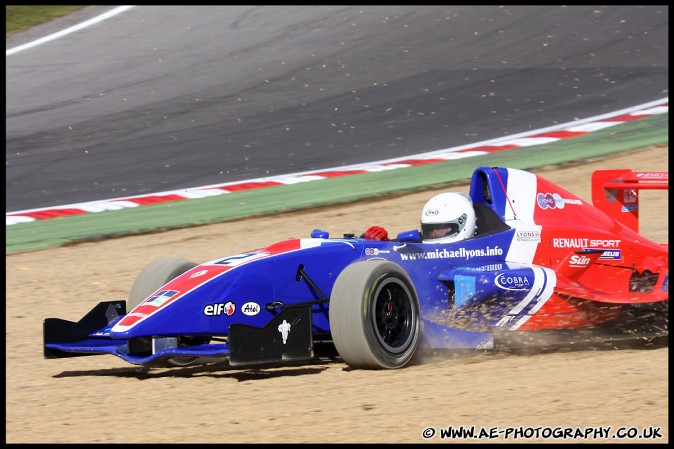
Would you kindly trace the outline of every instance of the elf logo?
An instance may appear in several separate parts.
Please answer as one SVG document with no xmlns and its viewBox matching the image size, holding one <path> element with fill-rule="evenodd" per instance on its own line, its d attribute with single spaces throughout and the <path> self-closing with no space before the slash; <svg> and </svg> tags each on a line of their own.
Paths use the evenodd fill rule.
<svg viewBox="0 0 674 449">
<path fill-rule="evenodd" d="M 205 306 L 203 311 L 205 316 L 217 316 L 224 315 L 231 316 L 235 311 L 235 304 L 230 301 L 225 303 L 221 303 L 209 304 Z"/>
<path fill-rule="evenodd" d="M 241 308 L 241 310 L 243 314 L 249 316 L 253 316 L 257 315 L 260 311 L 260 307 L 257 303 L 253 302 L 246 302 Z"/>
<path fill-rule="evenodd" d="M 590 264 L 591 260 L 589 257 L 580 255 L 574 255 L 570 258 L 569 262 L 569 266 L 575 268 L 584 268 L 588 266 Z"/>
</svg>

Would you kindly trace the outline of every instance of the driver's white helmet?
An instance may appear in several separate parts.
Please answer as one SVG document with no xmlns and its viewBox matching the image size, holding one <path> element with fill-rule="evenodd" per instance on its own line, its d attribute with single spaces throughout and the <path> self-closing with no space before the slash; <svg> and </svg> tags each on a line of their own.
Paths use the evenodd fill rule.
<svg viewBox="0 0 674 449">
<path fill-rule="evenodd" d="M 421 218 L 422 237 L 424 243 L 446 243 L 460 241 L 472 237 L 476 229 L 476 217 L 472 202 L 467 194 L 460 192 L 438 194 L 429 200 L 425 205 L 422 211 Z"/>
</svg>

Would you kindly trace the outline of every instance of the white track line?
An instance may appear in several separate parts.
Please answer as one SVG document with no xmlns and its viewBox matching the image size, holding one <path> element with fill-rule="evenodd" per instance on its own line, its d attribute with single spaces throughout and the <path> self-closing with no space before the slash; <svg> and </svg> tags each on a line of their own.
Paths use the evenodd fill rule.
<svg viewBox="0 0 674 449">
<path fill-rule="evenodd" d="M 134 7 L 134 5 L 127 5 L 118 7 L 98 16 L 81 23 L 36 40 L 13 48 L 6 51 L 6 57 L 16 53 L 42 44 L 51 41 L 82 29 L 91 26 L 128 10 Z"/>
<path fill-rule="evenodd" d="M 11 225 L 72 215 L 76 215 L 136 207 L 170 201 L 191 199 L 230 193 L 238 191 L 315 181 L 341 175 L 350 175 L 366 172 L 376 172 L 463 158 L 467 158 L 495 152 L 538 145 L 576 136 L 657 114 L 668 113 L 668 97 L 660 100 L 582 120 L 496 139 L 414 155 L 349 166 L 343 166 L 318 170 L 198 187 L 154 193 L 147 195 L 118 198 L 37 209 L 33 209 L 6 213 L 6 225 Z M 541 134 L 556 133 L 562 137 L 540 137 Z"/>
</svg>

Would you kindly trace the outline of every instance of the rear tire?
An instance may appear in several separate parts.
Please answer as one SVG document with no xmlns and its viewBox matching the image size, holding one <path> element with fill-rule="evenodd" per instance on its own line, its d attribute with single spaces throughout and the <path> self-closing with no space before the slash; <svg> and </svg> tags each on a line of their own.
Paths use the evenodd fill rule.
<svg viewBox="0 0 674 449">
<path fill-rule="evenodd" d="M 131 289 L 127 302 L 127 312 L 129 312 L 161 287 L 173 279 L 193 268 L 199 264 L 185 259 L 175 258 L 162 258 L 149 263 L 138 275 Z M 186 366 L 192 364 L 198 357 L 171 357 L 164 362 L 171 366 Z"/>
<path fill-rule="evenodd" d="M 339 354 L 346 364 L 354 368 L 375 369 L 395 369 L 403 367 L 411 361 L 419 344 L 420 332 L 420 308 L 415 288 L 409 276 L 399 265 L 388 261 L 377 260 L 356 262 L 346 267 L 335 281 L 330 300 L 329 317 L 333 342 Z"/>
</svg>

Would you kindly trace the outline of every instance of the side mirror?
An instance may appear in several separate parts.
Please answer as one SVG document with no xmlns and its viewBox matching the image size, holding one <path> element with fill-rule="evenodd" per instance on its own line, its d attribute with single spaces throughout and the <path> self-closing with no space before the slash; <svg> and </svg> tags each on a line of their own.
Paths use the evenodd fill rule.
<svg viewBox="0 0 674 449">
<path fill-rule="evenodd" d="M 328 239 L 329 237 L 329 233 L 326 231 L 325 231 L 318 229 L 314 229 L 311 233 L 311 237 L 314 238 L 321 238 Z"/>
<path fill-rule="evenodd" d="M 410 230 L 412 231 L 408 231 L 400 232 L 397 236 L 397 240 L 400 242 L 420 242 L 422 239 L 421 233 L 417 230 Z"/>
</svg>

